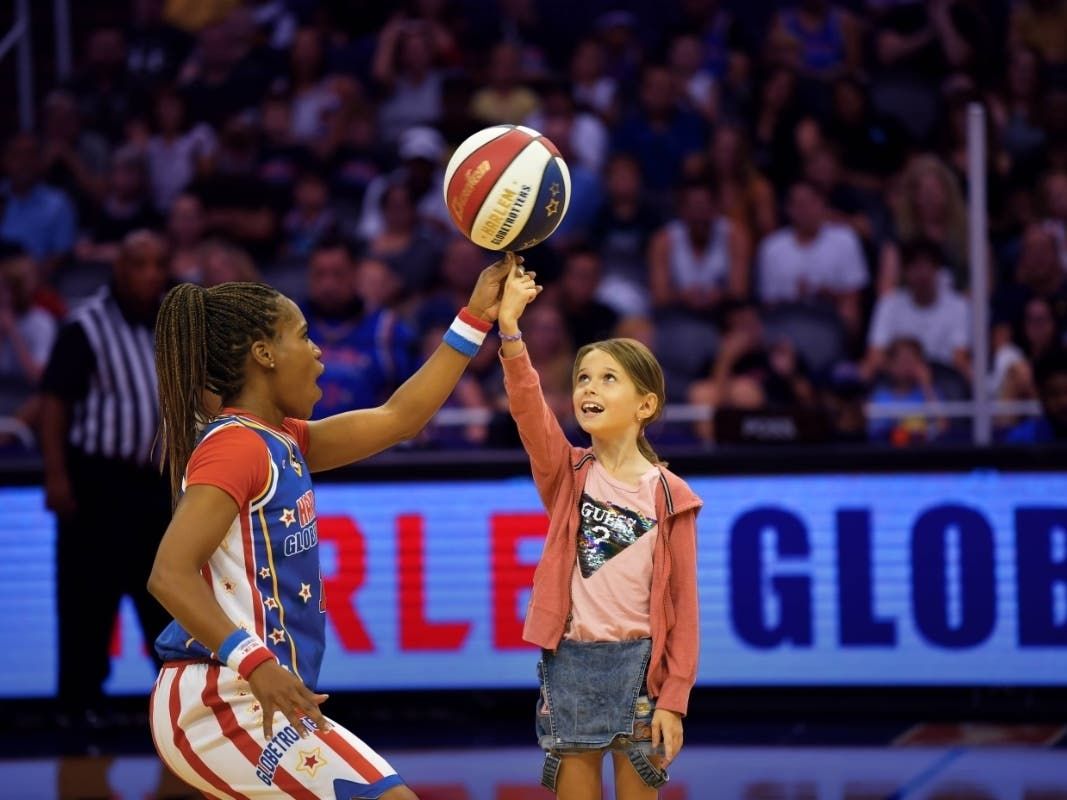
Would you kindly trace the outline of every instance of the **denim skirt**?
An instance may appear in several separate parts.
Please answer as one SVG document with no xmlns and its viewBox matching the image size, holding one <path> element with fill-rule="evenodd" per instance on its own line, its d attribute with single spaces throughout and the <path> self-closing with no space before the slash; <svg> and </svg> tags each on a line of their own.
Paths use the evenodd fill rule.
<svg viewBox="0 0 1067 800">
<path fill-rule="evenodd" d="M 637 741 L 648 741 L 647 751 L 651 753 L 651 720 L 654 706 L 645 689 L 645 681 L 651 650 L 651 639 L 640 639 L 617 642 L 581 642 L 563 639 L 555 651 L 543 650 L 538 666 L 541 689 L 536 718 L 539 744 L 546 751 L 561 752 L 601 749 L 612 746 L 623 748 Z"/>
</svg>

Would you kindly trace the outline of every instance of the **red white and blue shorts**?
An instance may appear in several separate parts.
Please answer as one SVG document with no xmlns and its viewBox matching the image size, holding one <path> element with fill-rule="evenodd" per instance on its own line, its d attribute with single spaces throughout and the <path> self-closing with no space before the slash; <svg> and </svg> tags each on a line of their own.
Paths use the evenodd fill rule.
<svg viewBox="0 0 1067 800">
<path fill-rule="evenodd" d="M 150 703 L 151 728 L 156 750 L 166 765 L 183 780 L 207 796 L 227 800 L 288 797 L 304 800 L 374 799 L 403 782 L 390 765 L 359 738 L 330 719 L 331 732 L 318 731 L 309 719 L 303 720 L 311 736 L 302 739 L 282 715 L 276 715 L 273 739 L 268 741 L 263 736 L 261 707 L 244 679 L 223 664 L 200 662 L 180 662 L 165 664 L 155 684 Z"/>
</svg>

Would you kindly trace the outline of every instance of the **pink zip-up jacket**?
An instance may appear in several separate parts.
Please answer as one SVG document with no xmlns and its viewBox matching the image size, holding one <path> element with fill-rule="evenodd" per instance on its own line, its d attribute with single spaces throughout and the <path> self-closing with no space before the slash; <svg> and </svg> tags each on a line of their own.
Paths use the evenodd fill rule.
<svg viewBox="0 0 1067 800">
<path fill-rule="evenodd" d="M 555 651 L 570 620 L 572 572 L 576 565 L 579 522 L 578 503 L 595 456 L 590 448 L 572 447 L 543 397 L 539 378 L 524 347 L 522 353 L 510 358 L 501 357 L 511 412 L 530 460 L 533 478 L 550 520 L 542 557 L 536 569 L 523 635 L 525 641 Z M 696 677 L 699 648 L 699 619 L 696 560 L 696 517 L 702 503 L 683 480 L 660 465 L 660 479 L 656 493 L 656 516 L 659 534 L 654 547 L 650 610 L 652 648 L 647 677 L 647 689 L 660 708 L 685 714 Z"/>
</svg>

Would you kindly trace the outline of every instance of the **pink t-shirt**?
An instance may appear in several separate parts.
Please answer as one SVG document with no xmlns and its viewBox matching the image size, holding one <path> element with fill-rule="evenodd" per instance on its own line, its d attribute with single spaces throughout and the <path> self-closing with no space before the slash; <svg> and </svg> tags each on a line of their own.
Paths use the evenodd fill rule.
<svg viewBox="0 0 1067 800">
<path fill-rule="evenodd" d="M 564 638 L 580 641 L 621 641 L 652 636 L 649 612 L 653 547 L 658 530 L 655 515 L 655 486 L 659 476 L 658 468 L 650 468 L 640 479 L 636 486 L 629 486 L 613 478 L 598 461 L 590 469 L 579 505 L 580 516 L 577 567 L 573 572 L 571 586 L 572 618 Z"/>
</svg>

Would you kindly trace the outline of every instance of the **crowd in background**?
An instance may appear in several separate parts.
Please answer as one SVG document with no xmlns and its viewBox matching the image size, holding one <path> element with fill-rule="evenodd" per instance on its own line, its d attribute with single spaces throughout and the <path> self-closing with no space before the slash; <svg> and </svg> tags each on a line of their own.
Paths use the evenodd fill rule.
<svg viewBox="0 0 1067 800">
<path fill-rule="evenodd" d="M 6 137 L 0 197 L 0 414 L 37 426 L 37 389 L 67 313 L 106 282 L 129 234 L 147 228 L 164 236 L 170 279 L 211 285 L 230 280 L 264 280 L 299 302 L 326 364 L 317 416 L 382 401 L 433 349 L 482 268 L 495 257 L 458 235 L 443 204 L 441 175 L 452 149 L 478 128 L 496 123 L 529 124 L 554 141 L 569 165 L 572 192 L 567 216 L 552 238 L 524 254 L 547 288 L 523 318 L 523 336 L 550 402 L 569 425 L 572 356 L 580 344 L 611 336 L 632 336 L 650 344 L 665 368 L 669 401 L 709 410 L 651 433 L 654 440 L 710 442 L 745 439 L 745 419 L 764 410 L 785 414 L 798 438 L 883 442 L 896 445 L 969 438 L 969 424 L 923 412 L 890 419 L 864 413 L 879 404 L 969 398 L 973 379 L 966 125 L 969 105 L 982 105 L 987 125 L 988 263 L 991 395 L 998 400 L 1039 400 L 1045 417 L 997 416 L 996 437 L 1021 444 L 1067 437 L 1067 0 L 801 0 L 795 3 L 443 0 L 379 3 L 338 0 L 136 0 L 94 3 L 95 24 L 78 30 L 76 77 L 44 93 L 33 130 Z M 515 446 L 494 347 L 485 346 L 449 403 L 472 412 L 461 425 L 433 425 L 415 447 Z"/>
</svg>

